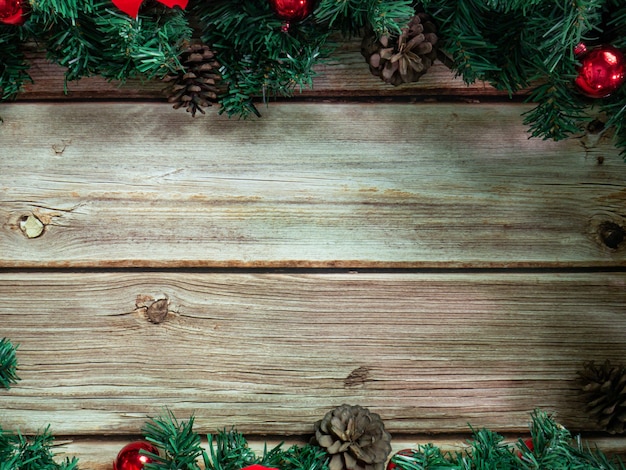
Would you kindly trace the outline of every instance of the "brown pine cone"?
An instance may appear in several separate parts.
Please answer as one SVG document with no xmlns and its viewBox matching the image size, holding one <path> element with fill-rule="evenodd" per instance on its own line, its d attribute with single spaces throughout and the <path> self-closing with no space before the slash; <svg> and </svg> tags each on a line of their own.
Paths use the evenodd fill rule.
<svg viewBox="0 0 626 470">
<path fill-rule="evenodd" d="M 379 77 L 384 81 L 395 86 L 405 83 L 418 81 L 421 76 L 425 74 L 437 56 L 436 46 L 438 39 L 435 25 L 425 13 L 417 13 L 396 39 L 388 36 L 382 36 L 377 39 L 375 33 L 370 29 L 363 39 L 361 46 L 361 52 L 369 65 L 372 74 Z"/>
<path fill-rule="evenodd" d="M 391 436 L 384 428 L 384 424 L 379 415 L 359 406 L 353 406 L 344 404 L 327 413 L 324 418 L 315 424 L 315 435 L 313 442 L 325 449 L 331 457 L 329 470 L 383 470 L 387 458 L 391 451 Z"/>
<path fill-rule="evenodd" d="M 611 434 L 622 434 L 626 429 L 626 369 L 621 366 L 614 366 L 608 361 L 598 366 L 592 362 L 585 364 L 584 369 L 579 374 L 582 384 L 582 391 L 587 401 L 587 408 L 591 416 L 596 419 L 600 427 Z"/>
<path fill-rule="evenodd" d="M 171 84 L 164 90 L 168 96 L 168 102 L 173 103 L 175 109 L 185 107 L 194 117 L 197 111 L 205 113 L 204 109 L 217 101 L 219 95 L 224 91 L 220 82 L 222 78 L 219 72 L 220 65 L 216 59 L 215 55 L 207 45 L 201 44 L 192 44 L 181 54 L 180 61 L 184 68 L 175 73 L 168 74 L 163 80 Z"/>
</svg>

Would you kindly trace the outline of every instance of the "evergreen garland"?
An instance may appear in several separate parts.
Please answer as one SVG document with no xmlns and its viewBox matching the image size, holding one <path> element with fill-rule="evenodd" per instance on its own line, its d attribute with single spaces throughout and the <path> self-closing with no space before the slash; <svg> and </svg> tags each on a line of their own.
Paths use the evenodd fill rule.
<svg viewBox="0 0 626 470">
<path fill-rule="evenodd" d="M 329 36 L 335 31 L 350 37 L 372 30 L 379 36 L 397 36 L 417 11 L 423 11 L 432 16 L 438 27 L 440 56 L 467 84 L 482 79 L 511 94 L 530 88 L 529 101 L 536 104 L 523 118 L 532 136 L 558 140 L 580 132 L 598 114 L 605 116 L 605 127 L 615 129 L 616 145 L 626 152 L 626 85 L 607 98 L 591 102 L 575 90 L 573 85 L 578 63 L 574 51 L 578 44 L 611 44 L 618 48 L 626 49 L 626 3 L 620 0 L 438 0 L 318 0 L 311 16 L 286 28 L 266 0 L 190 0 L 186 9 L 169 8 L 154 0 L 145 0 L 136 19 L 122 12 L 109 0 L 30 0 L 23 25 L 0 24 L 0 95 L 2 100 L 13 99 L 29 79 L 28 64 L 22 50 L 25 42 L 34 41 L 46 51 L 49 59 L 63 67 L 68 81 L 95 74 L 121 83 L 130 78 L 157 79 L 184 69 L 178 58 L 191 42 L 201 40 L 216 52 L 226 87 L 217 100 L 221 106 L 220 111 L 232 116 L 258 115 L 255 100 L 292 95 L 294 91 L 312 86 L 313 66 L 329 57 L 333 49 Z"/>
<path fill-rule="evenodd" d="M 626 467 L 620 459 L 608 457 L 599 450 L 585 447 L 580 438 L 573 438 L 569 431 L 544 412 L 537 410 L 531 416 L 532 420 L 530 428 L 531 440 L 520 440 L 513 444 L 507 444 L 502 435 L 487 429 L 474 430 L 472 439 L 463 451 L 445 452 L 431 444 L 423 445 L 410 452 L 396 455 L 390 461 L 399 470 L 529 470 L 533 469 L 560 470 L 624 470 Z"/>
</svg>

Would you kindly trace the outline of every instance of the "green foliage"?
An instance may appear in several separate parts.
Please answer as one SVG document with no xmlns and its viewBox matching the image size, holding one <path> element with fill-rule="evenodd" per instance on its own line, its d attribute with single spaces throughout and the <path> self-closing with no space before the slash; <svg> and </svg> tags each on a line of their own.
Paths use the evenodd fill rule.
<svg viewBox="0 0 626 470">
<path fill-rule="evenodd" d="M 18 433 L 9 432 L 4 430 L 0 426 L 0 470 L 78 470 L 78 460 L 74 458 L 72 459 L 67 458 L 59 464 L 53 459 L 54 455 L 52 451 L 54 439 L 47 427 L 41 434 L 34 435 L 36 436 L 28 438 Z"/>
<path fill-rule="evenodd" d="M 0 26 L 0 100 L 4 101 L 14 98 L 22 89 L 24 83 L 31 80 L 28 74 L 28 65 L 20 48 L 21 44 L 20 35 L 18 28 L 12 27 Z M 0 378 L 0 385 L 2 384 Z"/>
<path fill-rule="evenodd" d="M 413 2 L 409 0 L 383 1 L 339 0 L 321 0 L 315 12 L 315 16 L 320 23 L 326 24 L 328 28 L 339 30 L 345 35 L 359 34 L 363 28 L 369 25 L 379 35 L 400 34 L 402 27 L 407 24 L 410 19 L 414 14 Z"/>
<path fill-rule="evenodd" d="M 17 346 L 15 346 L 6 338 L 2 338 L 0 341 L 0 387 L 8 389 L 20 380 L 17 374 L 18 363 L 16 354 Z"/>
<path fill-rule="evenodd" d="M 473 437 L 463 451 L 445 452 L 431 444 L 423 445 L 406 455 L 396 454 L 391 460 L 401 470 L 524 470 L 539 469 L 562 470 L 624 470 L 624 464 L 618 459 L 611 459 L 597 449 L 584 448 L 579 439 L 573 439 L 569 431 L 543 412 L 537 410 L 532 414 L 531 433 L 532 446 L 521 440 L 516 443 L 506 444 L 503 436 L 488 429 L 481 429 L 473 432 Z"/>
<path fill-rule="evenodd" d="M 143 428 L 144 438 L 159 449 L 160 456 L 145 451 L 154 461 L 145 465 L 145 470 L 200 470 L 200 458 L 206 470 L 240 470 L 245 467 L 255 464 L 283 470 L 328 470 L 328 457 L 324 450 L 313 445 L 293 446 L 284 451 L 281 444 L 269 449 L 265 448 L 262 456 L 257 456 L 249 447 L 246 438 L 234 429 L 221 431 L 213 435 L 208 435 L 208 453 L 202 448 L 200 436 L 193 430 L 194 418 L 179 422 L 172 412 L 168 411 L 166 415 L 149 420 Z"/>
<path fill-rule="evenodd" d="M 267 2 L 218 0 L 214 2 L 197 1 L 194 8 L 202 25 L 202 40 L 213 47 L 222 66 L 221 72 L 229 88 L 222 100 L 222 111 L 230 115 L 245 117 L 252 113 L 260 115 L 252 100 L 259 97 L 291 96 L 294 90 L 310 87 L 314 76 L 313 67 L 318 60 L 328 56 L 330 49 L 326 44 L 328 33 L 319 28 L 315 22 L 306 20 L 290 29 L 288 33 L 282 31 L 282 23 L 270 9 Z"/>
<path fill-rule="evenodd" d="M 200 470 L 197 460 L 203 453 L 200 436 L 193 431 L 194 418 L 192 417 L 187 421 L 180 421 L 169 411 L 166 416 L 152 419 L 144 425 L 143 430 L 146 440 L 160 449 L 160 455 L 148 454 L 156 461 L 145 465 L 145 470 Z"/>
</svg>

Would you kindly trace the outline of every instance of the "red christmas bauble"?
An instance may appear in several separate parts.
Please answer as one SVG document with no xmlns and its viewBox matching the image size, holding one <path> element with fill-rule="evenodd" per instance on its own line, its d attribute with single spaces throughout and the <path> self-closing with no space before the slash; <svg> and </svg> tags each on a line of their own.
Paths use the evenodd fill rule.
<svg viewBox="0 0 626 470">
<path fill-rule="evenodd" d="M 139 452 L 142 450 L 158 455 L 158 449 L 147 441 L 136 441 L 128 444 L 121 449 L 113 465 L 113 470 L 141 470 L 144 468 L 144 464 L 154 462 L 154 460 L 148 456 Z"/>
<path fill-rule="evenodd" d="M 603 45 L 588 51 L 583 47 L 577 46 L 577 50 L 583 50 L 582 54 L 579 58 L 581 64 L 578 70 L 578 75 L 575 80 L 575 84 L 582 93 L 591 98 L 602 98 L 608 96 L 619 88 L 624 83 L 626 76 L 626 68 L 623 53 L 618 49 L 609 45 Z"/>
<path fill-rule="evenodd" d="M 410 457 L 414 455 L 415 451 L 412 449 L 404 449 L 399 451 L 391 457 L 393 458 L 397 455 L 401 455 Z M 387 465 L 386 470 L 396 470 L 400 469 L 400 466 L 390 460 Z"/>
<path fill-rule="evenodd" d="M 270 0 L 271 7 L 279 18 L 286 21 L 301 21 L 308 17 L 312 13 L 314 6 L 314 0 Z"/>
<path fill-rule="evenodd" d="M 26 18 L 25 17 L 24 4 L 23 0 L 0 0 L 0 23 L 12 25 L 20 25 L 24 23 Z"/>
</svg>

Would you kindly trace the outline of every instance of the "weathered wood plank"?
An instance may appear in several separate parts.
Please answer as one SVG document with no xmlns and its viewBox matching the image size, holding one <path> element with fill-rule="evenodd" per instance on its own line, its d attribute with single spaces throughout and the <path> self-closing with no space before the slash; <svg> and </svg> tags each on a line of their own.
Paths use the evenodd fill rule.
<svg viewBox="0 0 626 470">
<path fill-rule="evenodd" d="M 119 451 L 130 440 L 110 440 L 80 439 L 67 442 L 58 441 L 62 445 L 57 452 L 59 458 L 75 456 L 80 459 L 81 469 L 90 470 L 111 470 L 111 463 Z M 392 454 L 401 450 L 431 443 L 443 450 L 452 452 L 461 451 L 466 447 L 467 439 L 471 436 L 435 436 L 417 436 L 412 440 L 392 440 Z M 626 447 L 626 438 L 593 438 L 585 441 L 592 446 L 596 446 L 608 455 L 621 455 Z M 249 440 L 249 441 L 250 446 L 258 455 L 262 455 L 264 444 L 269 448 L 284 441 L 270 440 Z M 302 444 L 306 441 L 286 441 L 285 446 L 293 444 Z M 518 438 L 527 436 L 519 436 L 510 439 L 510 442 L 516 442 Z M 203 447 L 207 448 L 206 441 Z"/>
<path fill-rule="evenodd" d="M 519 115 L 529 108 L 521 105 L 449 105 L 281 104 L 268 107 L 264 119 L 240 121 L 213 115 L 194 119 L 165 105 L 102 103 L 96 104 L 13 104 L 2 107 L 4 122 L 0 127 L 2 170 L 0 177 L 0 267 L 160 266 L 165 267 L 405 267 L 626 266 L 624 235 L 626 198 L 626 166 L 610 144 L 573 138 L 559 143 L 529 140 Z"/>
<path fill-rule="evenodd" d="M 525 432 L 532 409 L 558 412 L 559 421 L 572 430 L 595 430 L 583 407 L 576 374 L 587 360 L 622 362 L 626 352 L 626 273 L 546 274 L 501 273 L 417 274 L 398 273 L 272 274 L 148 272 L 67 273 L 63 272 L 0 272 L 0 334 L 19 344 L 21 382 L 2 397 L 2 425 L 32 433 L 48 422 L 58 435 L 136 434 L 148 415 L 158 414 L 167 406 L 181 418 L 195 413 L 198 430 L 209 432 L 233 425 L 246 434 L 302 435 L 328 410 L 344 402 L 364 405 L 382 414 L 391 433 L 467 432 L 467 423 L 505 432 Z M 146 320 L 152 300 L 169 299 L 167 318 L 157 325 Z"/>
<path fill-rule="evenodd" d="M 386 84 L 376 77 L 372 76 L 360 52 L 360 42 L 356 40 L 340 42 L 339 47 L 328 61 L 315 67 L 316 75 L 312 89 L 304 89 L 301 93 L 297 92 L 295 96 L 308 97 L 320 97 L 415 96 L 454 96 L 463 97 L 494 96 L 507 97 L 506 93 L 497 90 L 482 82 L 468 86 L 444 65 L 438 62 L 417 82 L 396 87 Z M 91 77 L 66 84 L 69 92 L 65 93 L 64 69 L 46 60 L 45 55 L 34 48 L 29 55 L 31 66 L 30 73 L 35 83 L 26 85 L 25 92 L 20 95 L 20 100 L 49 99 L 92 99 L 96 98 L 117 99 L 163 99 L 163 83 L 157 80 L 142 82 L 138 80 L 130 80 L 122 86 L 116 82 L 108 82 L 98 77 Z"/>
</svg>

